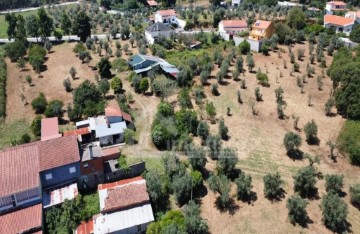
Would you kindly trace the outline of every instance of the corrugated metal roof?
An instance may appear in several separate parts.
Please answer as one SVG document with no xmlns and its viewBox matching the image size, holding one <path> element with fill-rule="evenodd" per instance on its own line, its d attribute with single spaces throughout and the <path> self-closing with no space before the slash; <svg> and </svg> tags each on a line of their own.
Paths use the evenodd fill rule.
<svg viewBox="0 0 360 234">
<path fill-rule="evenodd" d="M 144 58 L 142 57 L 138 54 L 139 55 L 135 55 L 131 57 L 128 61 L 129 65 L 134 66 L 137 64 L 138 64 L 144 61 Z"/>
<path fill-rule="evenodd" d="M 116 123 L 111 123 L 109 128 L 108 125 L 97 125 L 95 128 L 95 133 L 97 138 L 102 137 L 115 135 L 123 133 L 124 131 L 127 127 L 125 122 L 120 122 Z"/>
<path fill-rule="evenodd" d="M 53 190 L 49 190 L 47 191 L 43 190 L 43 197 L 42 195 L 43 201 L 43 207 L 46 208 L 63 203 L 65 199 L 70 200 L 74 199 L 78 194 L 78 190 L 77 183 L 72 183 L 74 184 L 67 185 Z"/>
<path fill-rule="evenodd" d="M 154 221 L 154 218 L 152 209 L 151 204 L 148 203 L 143 205 L 129 209 L 104 215 L 97 216 L 94 222 L 94 234 L 98 234 L 109 233 L 122 230 L 139 225 L 149 223 Z"/>
</svg>

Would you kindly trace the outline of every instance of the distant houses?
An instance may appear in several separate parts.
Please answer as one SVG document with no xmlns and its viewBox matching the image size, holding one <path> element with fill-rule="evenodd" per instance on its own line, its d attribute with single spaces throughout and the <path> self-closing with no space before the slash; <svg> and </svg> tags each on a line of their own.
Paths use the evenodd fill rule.
<svg viewBox="0 0 360 234">
<path fill-rule="evenodd" d="M 336 33 L 344 33 L 348 36 L 354 27 L 355 21 L 353 18 L 349 18 L 333 15 L 328 14 L 324 16 L 324 27 L 326 28 L 335 30 Z"/>
<path fill-rule="evenodd" d="M 175 10 L 171 9 L 167 10 L 160 10 L 155 13 L 155 15 L 154 19 L 155 23 L 160 22 L 158 23 L 163 23 L 168 25 L 170 24 L 174 25 L 178 25 L 179 23 L 176 14 Z"/>
<path fill-rule="evenodd" d="M 347 18 L 351 18 L 355 20 L 356 23 L 360 24 L 360 10 L 358 11 L 350 11 L 346 13 L 345 12 L 345 17 Z"/>
<path fill-rule="evenodd" d="M 151 45 L 155 43 L 158 39 L 162 37 L 163 38 L 169 39 L 174 32 L 175 34 L 175 30 L 169 25 L 164 23 L 158 22 L 157 22 L 145 29 L 145 37 L 147 42 Z"/>
<path fill-rule="evenodd" d="M 235 7 L 240 6 L 240 5 L 242 2 L 242 0 L 232 0 L 232 1 L 231 5 Z"/>
<path fill-rule="evenodd" d="M 325 7 L 326 13 L 327 14 L 332 14 L 337 11 L 346 11 L 346 3 L 341 1 L 329 1 L 331 2 L 327 2 Z"/>
</svg>

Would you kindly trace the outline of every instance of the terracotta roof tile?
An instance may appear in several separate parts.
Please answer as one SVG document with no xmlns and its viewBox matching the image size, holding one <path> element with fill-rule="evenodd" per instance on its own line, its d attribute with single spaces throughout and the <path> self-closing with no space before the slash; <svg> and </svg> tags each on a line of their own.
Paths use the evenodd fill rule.
<svg viewBox="0 0 360 234">
<path fill-rule="evenodd" d="M 169 10 L 161 10 L 157 11 L 158 14 L 162 16 L 175 16 L 176 14 L 175 10 L 171 9 Z"/>
<path fill-rule="evenodd" d="M 0 197 L 2 196 L 11 194 L 39 186 L 39 177 L 38 154 L 38 148 L 36 142 L 8 148 L 0 152 Z"/>
<path fill-rule="evenodd" d="M 148 5 L 151 6 L 156 6 L 159 4 L 157 2 L 153 0 L 151 0 L 147 1 Z"/>
<path fill-rule="evenodd" d="M 105 109 L 105 115 L 108 116 L 122 116 L 122 112 L 119 107 L 113 107 L 107 106 Z"/>
<path fill-rule="evenodd" d="M 44 141 L 39 143 L 39 170 L 42 171 L 72 163 L 80 161 L 80 154 L 77 140 L 77 136 L 68 136 Z"/>
<path fill-rule="evenodd" d="M 61 137 L 61 134 L 59 134 L 59 130 L 58 119 L 57 117 L 52 117 L 54 118 L 47 118 L 41 119 L 41 139 L 42 141 L 59 137 Z"/>
<path fill-rule="evenodd" d="M 85 128 L 81 128 L 74 130 L 67 131 L 62 134 L 65 136 L 74 136 L 83 135 L 90 134 L 91 132 L 89 128 L 90 127 L 83 127 Z"/>
<path fill-rule="evenodd" d="M 266 29 L 270 26 L 271 22 L 272 21 L 268 21 L 258 20 L 253 24 L 253 28 L 264 29 Z"/>
<path fill-rule="evenodd" d="M 114 182 L 113 183 L 101 184 L 98 185 L 98 190 L 106 189 L 111 188 L 117 187 L 123 185 L 131 183 L 135 181 L 139 181 L 144 179 L 143 178 L 142 176 L 137 176 L 139 177 L 129 178 L 131 179 L 126 179 Z"/>
<path fill-rule="evenodd" d="M 350 18 L 349 18 L 333 15 L 328 14 L 324 16 L 324 23 L 327 24 L 331 24 L 335 25 L 344 26 L 354 24 L 354 19 Z"/>
<path fill-rule="evenodd" d="M 87 222 L 82 221 L 80 225 L 78 226 L 76 230 L 76 234 L 89 234 L 94 233 L 94 224 L 92 219 L 91 219 Z"/>
<path fill-rule="evenodd" d="M 248 26 L 246 21 L 244 20 L 223 20 L 219 23 L 222 23 L 224 27 L 237 28 L 247 28 Z"/>
<path fill-rule="evenodd" d="M 116 211 L 134 206 L 145 203 L 145 202 L 149 202 L 149 196 L 147 192 L 146 183 L 144 179 L 139 181 L 135 181 L 131 183 L 123 185 L 119 187 L 109 188 L 107 192 L 107 197 L 104 202 L 105 205 L 104 208 L 101 212 L 104 213 Z"/>
<path fill-rule="evenodd" d="M 341 6 L 346 6 L 346 3 L 341 1 L 332 1 L 325 3 L 331 5 L 336 6 L 334 5 Z"/>
<path fill-rule="evenodd" d="M 32 229 L 41 229 L 42 225 L 42 204 L 38 204 L 33 206 L 22 209 L 3 215 L 0 216 L 0 226 L 1 228 L 0 233 L 22 233 L 28 231 Z"/>
</svg>

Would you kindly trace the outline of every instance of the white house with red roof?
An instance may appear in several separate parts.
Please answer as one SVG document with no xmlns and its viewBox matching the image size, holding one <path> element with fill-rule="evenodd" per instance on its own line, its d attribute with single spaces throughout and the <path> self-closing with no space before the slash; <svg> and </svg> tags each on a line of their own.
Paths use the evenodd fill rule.
<svg viewBox="0 0 360 234">
<path fill-rule="evenodd" d="M 166 24 L 170 24 L 177 25 L 179 24 L 176 14 L 176 11 L 172 9 L 168 9 L 170 10 L 160 10 L 155 13 L 155 15 L 154 19 L 155 23 L 158 22 Z"/>
<path fill-rule="evenodd" d="M 247 20 L 221 20 L 219 24 L 219 34 L 226 40 L 232 39 L 233 36 L 240 32 L 248 31 L 248 25 L 246 21 Z"/>
<path fill-rule="evenodd" d="M 335 30 L 336 33 L 344 33 L 347 35 L 349 35 L 353 28 L 355 23 L 355 19 L 351 18 L 344 17 L 333 15 L 328 14 L 324 16 L 324 27 L 327 28 Z"/>
<path fill-rule="evenodd" d="M 240 5 L 242 1 L 243 0 L 232 0 L 232 4 L 231 5 L 235 7 L 240 6 Z"/>
<path fill-rule="evenodd" d="M 333 14 L 334 11 L 345 11 L 346 9 L 346 3 L 342 1 L 329 1 L 331 2 L 327 2 L 326 5 L 325 10 L 326 8 L 326 14 Z"/>
</svg>

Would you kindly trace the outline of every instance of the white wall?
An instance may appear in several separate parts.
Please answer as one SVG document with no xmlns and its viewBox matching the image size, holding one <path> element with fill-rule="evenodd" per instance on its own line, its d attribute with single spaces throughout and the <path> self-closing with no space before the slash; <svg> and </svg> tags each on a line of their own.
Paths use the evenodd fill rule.
<svg viewBox="0 0 360 234">
<path fill-rule="evenodd" d="M 172 34 L 173 30 L 168 30 L 170 31 L 161 31 L 153 32 L 145 31 L 145 37 L 148 43 L 150 44 L 154 44 L 155 42 L 155 37 L 160 37 L 160 35 L 163 36 L 168 39 L 171 37 L 171 32 Z"/>
<path fill-rule="evenodd" d="M 157 13 L 155 15 L 155 23 L 158 22 L 159 22 L 167 24 L 177 24 L 177 25 L 179 24 L 178 20 L 176 16 L 170 16 L 164 17 L 161 15 Z M 164 20 L 168 21 L 165 23 Z"/>
<path fill-rule="evenodd" d="M 344 27 L 330 24 L 325 24 L 324 27 L 327 28 L 334 28 L 336 32 L 336 33 L 340 33 L 341 31 L 338 29 L 343 28 L 343 31 L 342 32 L 346 34 L 348 37 L 349 35 L 352 30 L 354 25 L 352 24 L 353 25 L 348 25 Z"/>
<path fill-rule="evenodd" d="M 234 39 L 233 37 L 235 44 L 235 46 L 238 46 L 242 41 L 246 40 L 250 44 L 250 48 L 251 50 L 256 52 L 260 52 L 262 44 L 262 41 L 259 41 L 246 38 L 238 37 L 234 36 Z"/>
</svg>

